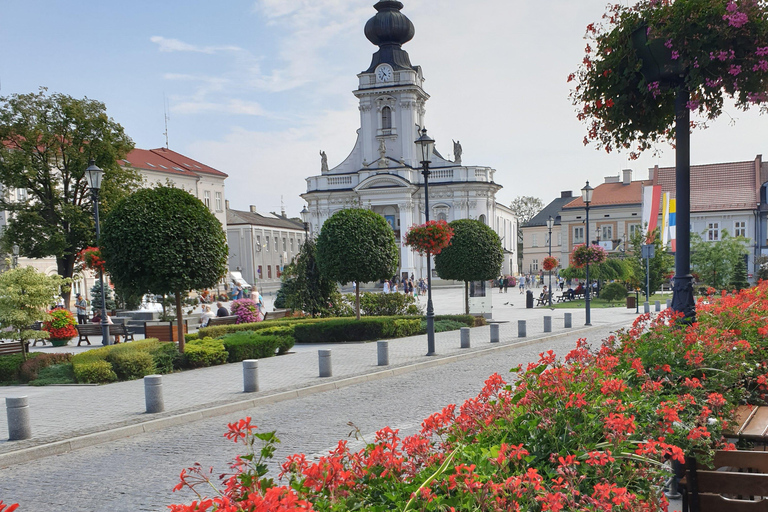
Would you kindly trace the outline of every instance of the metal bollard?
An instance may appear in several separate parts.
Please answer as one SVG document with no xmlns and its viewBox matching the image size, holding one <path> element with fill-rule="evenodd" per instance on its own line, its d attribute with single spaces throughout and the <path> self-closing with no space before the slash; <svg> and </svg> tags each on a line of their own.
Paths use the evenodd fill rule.
<svg viewBox="0 0 768 512">
<path fill-rule="evenodd" d="M 660 301 L 655 301 L 655 311 L 658 312 L 661 310 L 661 306 Z"/>
<path fill-rule="evenodd" d="M 550 316 L 544 316 L 544 332 L 552 332 L 552 317 Z"/>
<path fill-rule="evenodd" d="M 318 350 L 319 362 L 319 377 L 332 377 L 332 372 L 331 349 L 325 350 Z"/>
<path fill-rule="evenodd" d="M 162 375 L 149 375 L 144 377 L 146 412 L 149 413 L 158 413 L 164 411 L 164 406 L 162 380 Z"/>
<path fill-rule="evenodd" d="M 572 328 L 572 313 L 567 312 L 565 313 L 564 314 L 564 328 Z"/>
<path fill-rule="evenodd" d="M 498 343 L 499 341 L 499 324 L 491 324 L 490 327 L 490 342 L 493 343 Z"/>
<path fill-rule="evenodd" d="M 644 304 L 644 313 L 649 313 L 650 311 L 650 305 L 648 301 L 645 301 Z"/>
<path fill-rule="evenodd" d="M 518 320 L 518 337 L 526 337 L 526 321 L 524 320 Z"/>
<path fill-rule="evenodd" d="M 377 362 L 378 366 L 385 366 L 389 365 L 389 358 L 388 341 L 377 341 L 377 357 L 378 361 Z"/>
<path fill-rule="evenodd" d="M 666 307 L 667 309 L 671 308 L 672 302 L 672 300 L 671 299 L 667 299 L 666 302 Z"/>
<path fill-rule="evenodd" d="M 258 376 L 258 360 L 254 359 L 243 360 L 243 380 L 244 392 L 247 393 L 255 392 L 259 391 Z"/>
<path fill-rule="evenodd" d="M 29 439 L 31 436 L 31 429 L 29 413 L 28 399 L 27 395 L 22 397 L 6 397 L 7 416 L 9 436 L 9 441 Z"/>
<path fill-rule="evenodd" d="M 461 329 L 460 327 L 461 343 L 461 347 L 462 349 L 466 348 L 470 348 L 470 328 L 468 327 L 462 327 Z"/>
</svg>

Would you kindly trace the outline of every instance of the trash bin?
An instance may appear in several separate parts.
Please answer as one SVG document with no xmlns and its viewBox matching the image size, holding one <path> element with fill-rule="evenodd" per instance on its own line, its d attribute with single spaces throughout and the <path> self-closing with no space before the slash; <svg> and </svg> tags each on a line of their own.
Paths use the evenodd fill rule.
<svg viewBox="0 0 768 512">
<path fill-rule="evenodd" d="M 634 296 L 628 295 L 626 298 L 626 308 L 628 309 L 632 309 L 636 308 L 636 297 Z"/>
<path fill-rule="evenodd" d="M 526 293 L 526 308 L 533 308 L 534 306 L 534 296 L 532 291 L 530 290 L 529 289 Z"/>
</svg>

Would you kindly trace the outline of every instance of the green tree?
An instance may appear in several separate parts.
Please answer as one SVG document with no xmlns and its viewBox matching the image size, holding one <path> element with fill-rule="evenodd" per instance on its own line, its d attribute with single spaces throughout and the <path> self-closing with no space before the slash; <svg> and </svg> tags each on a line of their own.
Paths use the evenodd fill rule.
<svg viewBox="0 0 768 512">
<path fill-rule="evenodd" d="M 101 298 L 102 300 L 101 283 L 96 280 L 91 290 L 91 299 L 90 304 L 95 311 L 101 309 Z M 105 306 L 108 312 L 116 309 L 116 303 L 114 299 L 112 289 L 108 286 L 106 286 Z"/>
<path fill-rule="evenodd" d="M 503 260 L 503 249 L 499 237 L 490 227 L 479 221 L 468 219 L 454 220 L 449 224 L 454 231 L 454 235 L 449 246 L 435 256 L 435 269 L 441 278 L 465 282 L 465 312 L 469 315 L 469 302 L 468 285 L 469 281 L 484 281 L 496 278 L 500 274 Z"/>
<path fill-rule="evenodd" d="M 0 195 L 0 209 L 11 212 L 7 228 L 2 238 L 2 248 L 9 253 L 13 244 L 19 245 L 21 255 L 33 258 L 56 257 L 58 274 L 66 278 L 72 278 L 77 251 L 96 242 L 91 197 L 84 171 L 91 157 L 105 171 L 100 196 L 101 212 L 106 213 L 117 200 L 138 187 L 140 182 L 136 172 L 119 167 L 117 162 L 133 148 L 133 143 L 119 124 L 107 116 L 105 104 L 88 98 L 77 99 L 61 94 L 47 94 L 47 89 L 41 88 L 38 93 L 18 94 L 0 98 L 0 184 L 9 191 L 27 191 L 25 196 Z M 69 304 L 70 292 L 64 294 L 65 303 Z"/>
<path fill-rule="evenodd" d="M 541 199 L 531 196 L 517 196 L 512 202 L 510 206 L 518 220 L 517 238 L 518 254 L 518 264 L 522 266 L 523 250 L 523 231 L 519 228 L 525 225 L 543 209 L 545 205 Z"/>
<path fill-rule="evenodd" d="M 609 257 L 605 262 L 598 264 L 590 264 L 590 280 L 607 281 L 621 281 L 625 283 L 630 282 L 634 279 L 635 274 L 635 270 L 632 263 L 628 260 L 613 257 Z M 566 279 L 571 279 L 575 278 L 586 279 L 586 269 L 573 267 L 572 266 L 561 270 L 560 275 Z"/>
<path fill-rule="evenodd" d="M 60 294 L 71 281 L 56 275 L 47 275 L 30 267 L 9 270 L 0 274 L 0 327 L 5 331 L 3 336 L 24 343 L 30 340 L 49 338 L 49 333 L 42 330 L 35 330 L 30 328 L 35 322 L 48 320 L 50 316 L 46 311 L 50 306 L 55 296 Z"/>
<path fill-rule="evenodd" d="M 313 317 L 324 314 L 328 309 L 328 305 L 333 295 L 337 290 L 336 282 L 324 276 L 320 271 L 317 261 L 317 247 L 315 241 L 309 237 L 301 247 L 294 261 L 286 269 L 281 278 L 282 282 L 282 288 L 285 299 L 285 307 L 296 310 L 300 310 L 308 313 Z"/>
<path fill-rule="evenodd" d="M 213 288 L 226 273 L 227 251 L 225 234 L 220 223 L 201 201 L 183 190 L 162 186 L 157 188 L 140 190 L 116 204 L 104 221 L 100 244 L 106 267 L 115 285 L 126 292 L 138 295 L 151 292 L 159 294 L 175 294 L 180 352 L 184 351 L 182 298 L 192 289 Z"/>
<path fill-rule="evenodd" d="M 749 288 L 747 265 L 745 258 L 742 258 L 735 267 L 733 276 L 732 277 L 730 285 L 731 288 L 737 290 L 741 290 Z"/>
<path fill-rule="evenodd" d="M 372 211 L 364 209 L 345 209 L 335 213 L 323 225 L 317 241 L 317 262 L 323 275 L 328 279 L 342 283 L 354 282 L 356 286 L 356 317 L 360 319 L 360 284 L 392 277 L 398 268 L 399 252 L 393 231 L 382 216 Z"/>
<path fill-rule="evenodd" d="M 742 237 L 733 237 L 729 235 L 726 229 L 721 229 L 720 234 L 720 241 L 706 242 L 698 232 L 691 235 L 691 260 L 692 270 L 698 274 L 704 283 L 718 290 L 727 288 L 731 281 L 736 267 L 748 252 L 748 245 L 749 239 Z"/>
<path fill-rule="evenodd" d="M 674 268 L 674 257 L 664 249 L 658 228 L 651 235 L 654 247 L 654 257 L 650 258 L 649 265 L 650 269 L 649 276 L 649 295 L 660 289 L 663 282 L 667 281 L 667 277 Z M 646 283 L 646 261 L 642 256 L 642 246 L 646 241 L 646 237 L 642 230 L 636 230 L 630 239 L 632 251 L 630 260 L 634 269 L 634 273 L 641 289 L 645 289 Z"/>
</svg>

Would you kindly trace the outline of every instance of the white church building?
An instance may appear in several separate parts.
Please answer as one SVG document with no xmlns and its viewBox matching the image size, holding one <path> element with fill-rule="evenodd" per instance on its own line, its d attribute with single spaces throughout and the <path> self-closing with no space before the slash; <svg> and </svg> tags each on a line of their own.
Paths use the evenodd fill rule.
<svg viewBox="0 0 768 512">
<path fill-rule="evenodd" d="M 316 235 L 325 221 L 338 210 L 353 207 L 368 208 L 384 216 L 394 231 L 400 250 L 400 274 L 426 278 L 426 259 L 402 243 L 409 226 L 425 222 L 424 185 L 419 147 L 414 142 L 425 125 L 426 103 L 430 96 L 423 89 L 424 78 L 421 67 L 412 65 L 408 53 L 400 46 L 413 38 L 415 30 L 411 21 L 400 12 L 404 4 L 393 0 L 381 0 L 374 6 L 378 13 L 366 23 L 365 34 L 369 41 L 379 46 L 368 69 L 359 74 L 359 87 L 354 93 L 359 100 L 360 124 L 357 140 L 349 156 L 336 166 L 329 170 L 325 153 L 321 151 L 321 174 L 307 178 L 307 192 L 301 195 L 308 203 L 310 232 Z M 494 180 L 496 170 L 490 167 L 463 165 L 461 159 L 462 150 L 459 143 L 454 143 L 454 161 L 446 160 L 436 150 L 429 165 L 430 219 L 451 221 L 466 218 L 480 220 L 494 229 L 501 238 L 505 253 L 502 271 L 506 274 L 517 273 L 517 220 L 509 208 L 496 202 L 496 193 L 503 187 Z"/>
</svg>

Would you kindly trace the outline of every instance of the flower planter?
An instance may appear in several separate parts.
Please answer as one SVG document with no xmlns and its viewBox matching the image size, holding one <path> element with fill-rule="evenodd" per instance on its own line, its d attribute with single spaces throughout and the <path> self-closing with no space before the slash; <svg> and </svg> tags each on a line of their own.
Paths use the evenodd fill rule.
<svg viewBox="0 0 768 512">
<path fill-rule="evenodd" d="M 175 322 L 155 322 L 151 323 L 145 322 L 144 327 L 144 334 L 145 338 L 155 338 L 161 341 L 171 341 L 178 342 L 178 330 Z M 183 330 L 185 334 L 188 333 L 188 326 L 186 318 L 184 321 Z"/>
<path fill-rule="evenodd" d="M 68 344 L 71 339 L 72 338 L 68 338 L 64 339 L 51 339 L 45 340 L 49 342 L 50 342 L 52 346 L 56 347 L 60 347 L 68 345 Z"/>
</svg>

